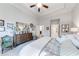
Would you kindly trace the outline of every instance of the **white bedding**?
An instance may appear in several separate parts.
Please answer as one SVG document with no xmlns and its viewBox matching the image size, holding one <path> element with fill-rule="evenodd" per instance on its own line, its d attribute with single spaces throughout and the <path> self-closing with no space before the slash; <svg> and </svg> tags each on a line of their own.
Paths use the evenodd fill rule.
<svg viewBox="0 0 79 59">
<path fill-rule="evenodd" d="M 76 46 L 78 45 L 79 46 L 78 44 L 79 44 L 79 42 L 75 41 L 76 40 L 73 35 L 67 35 L 67 36 L 64 36 L 60 38 L 57 38 L 58 41 L 59 41 L 60 44 L 62 45 L 60 46 L 60 56 L 77 56 L 78 55 L 79 56 L 79 50 L 71 43 L 76 42 L 74 43 Z M 26 46 L 23 47 L 22 50 L 20 51 L 20 53 L 19 53 L 20 56 L 38 56 L 40 52 L 48 42 L 48 41 L 50 41 L 51 39 L 50 37 L 44 37 L 37 40 Z M 46 54 L 46 52 L 43 52 L 44 54 Z M 78 43 L 77 45 L 75 44 Z M 49 53 L 48 55 L 50 55 Z M 59 40 L 58 39 L 59 39 Z"/>
<path fill-rule="evenodd" d="M 61 47 L 56 47 L 56 45 L 52 46 L 50 45 L 51 48 L 49 49 L 48 47 L 49 50 L 46 51 L 47 48 L 44 48 L 41 53 L 40 56 L 58 56 L 56 55 L 60 56 L 58 55 L 63 56 L 79 56 L 79 50 L 73 45 L 71 40 L 66 40 L 64 41 L 63 41 L 61 45 L 59 46 Z M 56 52 L 56 49 L 60 49 L 58 50 Z M 49 51 L 50 49 L 51 51 L 51 52 Z M 51 53 L 52 51 L 54 53 Z M 58 54 L 53 54 L 56 53 Z M 53 43 L 52 42 L 52 44 L 53 44 Z M 54 49 L 55 49 L 55 50 L 54 51 Z"/>
<path fill-rule="evenodd" d="M 79 48 L 79 35 L 75 34 L 68 34 L 63 36 L 62 36 L 60 41 L 61 43 L 66 40 L 71 40 L 74 45 L 75 46 Z M 59 37 L 59 39 L 60 39 L 60 38 Z"/>
<path fill-rule="evenodd" d="M 79 49 L 75 48 L 78 47 L 79 47 L 79 39 L 78 41 L 79 37 L 77 34 L 68 34 L 70 35 L 66 35 L 60 38 L 64 40 L 63 41 L 61 45 L 60 55 L 61 55 L 64 56 L 62 55 L 67 56 L 79 56 Z"/>
<path fill-rule="evenodd" d="M 79 50 L 73 45 L 71 40 L 65 40 L 61 45 L 60 52 L 60 56 L 79 56 Z"/>
<path fill-rule="evenodd" d="M 19 54 L 21 56 L 38 56 L 38 55 L 43 47 L 47 44 L 47 42 L 51 40 L 51 38 L 49 37 L 44 37 L 42 38 L 37 40 L 28 45 L 23 47 Z"/>
</svg>

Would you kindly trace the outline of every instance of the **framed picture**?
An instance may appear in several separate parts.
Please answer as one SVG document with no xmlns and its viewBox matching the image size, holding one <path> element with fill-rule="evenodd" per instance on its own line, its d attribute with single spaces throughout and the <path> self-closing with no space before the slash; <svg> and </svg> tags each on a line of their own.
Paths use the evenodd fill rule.
<svg viewBox="0 0 79 59">
<path fill-rule="evenodd" d="M 5 31 L 5 27 L 0 27 L 0 32 L 1 32 Z"/>
<path fill-rule="evenodd" d="M 62 32 L 66 32 L 64 33 L 69 32 L 69 24 L 62 24 L 61 28 L 62 26 Z"/>
<path fill-rule="evenodd" d="M 0 26 L 4 26 L 4 20 L 0 20 Z"/>
<path fill-rule="evenodd" d="M 16 22 L 16 30 L 19 31 L 25 31 L 26 29 L 26 32 L 28 27 L 27 24 L 19 22 Z"/>
<path fill-rule="evenodd" d="M 49 27 L 46 27 L 46 30 L 49 30 Z"/>
<path fill-rule="evenodd" d="M 12 29 L 14 28 L 14 24 L 10 23 L 7 23 L 7 28 Z"/>
</svg>

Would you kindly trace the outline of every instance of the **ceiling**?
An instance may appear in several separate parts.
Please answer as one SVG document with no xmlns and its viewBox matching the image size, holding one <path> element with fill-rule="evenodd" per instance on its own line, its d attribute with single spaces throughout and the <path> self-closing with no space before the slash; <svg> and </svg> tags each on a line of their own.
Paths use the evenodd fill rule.
<svg viewBox="0 0 79 59">
<path fill-rule="evenodd" d="M 52 12 L 52 13 L 55 12 L 62 10 L 68 10 L 66 11 L 71 10 L 76 6 L 76 3 L 42 3 L 48 5 L 49 8 L 48 9 L 42 8 L 41 8 L 40 12 L 38 12 L 37 7 L 30 8 L 30 5 L 33 5 L 35 3 L 15 3 L 17 4 L 12 4 L 15 6 L 25 12 L 27 11 L 25 10 L 30 10 L 28 11 L 35 15 L 40 16 L 45 15 Z"/>
</svg>

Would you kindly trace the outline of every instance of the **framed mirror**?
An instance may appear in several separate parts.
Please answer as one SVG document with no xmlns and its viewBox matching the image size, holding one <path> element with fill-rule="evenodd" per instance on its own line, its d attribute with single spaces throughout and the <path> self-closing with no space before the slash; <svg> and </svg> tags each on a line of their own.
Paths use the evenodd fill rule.
<svg viewBox="0 0 79 59">
<path fill-rule="evenodd" d="M 16 31 L 19 32 L 26 32 L 28 27 L 28 25 L 24 23 L 18 22 L 16 22 Z"/>
</svg>

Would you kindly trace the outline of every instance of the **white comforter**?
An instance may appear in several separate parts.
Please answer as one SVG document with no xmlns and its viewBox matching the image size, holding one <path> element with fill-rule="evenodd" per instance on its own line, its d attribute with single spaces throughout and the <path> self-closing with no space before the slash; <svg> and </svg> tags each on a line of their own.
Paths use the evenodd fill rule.
<svg viewBox="0 0 79 59">
<path fill-rule="evenodd" d="M 51 40 L 51 38 L 49 37 L 45 37 L 41 38 L 35 41 L 28 45 L 23 47 L 19 54 L 21 56 L 38 56 L 42 48 L 46 45 L 49 40 Z"/>
<path fill-rule="evenodd" d="M 75 41 L 76 39 L 72 35 L 68 35 L 60 38 L 57 38 L 58 41 L 59 41 L 60 44 L 61 44 L 61 47 L 60 48 L 62 48 L 60 49 L 60 54 L 62 56 L 64 55 L 64 56 L 76 56 L 77 55 L 79 56 L 79 50 L 73 44 L 75 44 L 76 46 L 78 45 L 79 46 L 78 44 L 76 45 L 76 43 L 78 43 L 77 41 Z M 20 56 L 38 56 L 41 50 L 43 49 L 43 47 L 48 43 L 48 41 L 50 41 L 51 39 L 50 37 L 44 37 L 39 39 L 33 42 L 30 44 L 29 45 L 23 47 L 19 54 Z M 76 42 L 76 43 L 73 43 L 73 42 Z M 73 43 L 73 44 L 72 44 Z"/>
<path fill-rule="evenodd" d="M 64 56 L 79 56 L 79 50 L 73 45 L 71 40 L 65 40 L 65 42 L 64 40 L 60 46 L 58 51 L 54 51 L 54 47 L 55 49 L 55 50 L 59 48 L 55 47 L 57 45 L 53 46 L 50 45 L 51 48 L 50 49 L 46 51 L 47 48 L 43 49 L 40 55 L 41 56 L 58 56 L 56 55 L 59 54 L 57 55 Z M 58 53 L 57 54 L 54 54 L 54 53 Z M 52 51 L 53 53 L 52 55 Z M 53 43 L 52 42 L 52 44 L 53 44 Z M 51 52 L 50 51 L 51 49 Z M 48 51 L 49 51 L 49 52 L 48 53 Z"/>
<path fill-rule="evenodd" d="M 79 56 L 79 50 L 73 45 L 71 40 L 67 40 L 63 41 L 63 42 L 60 47 L 60 56 Z"/>
</svg>

